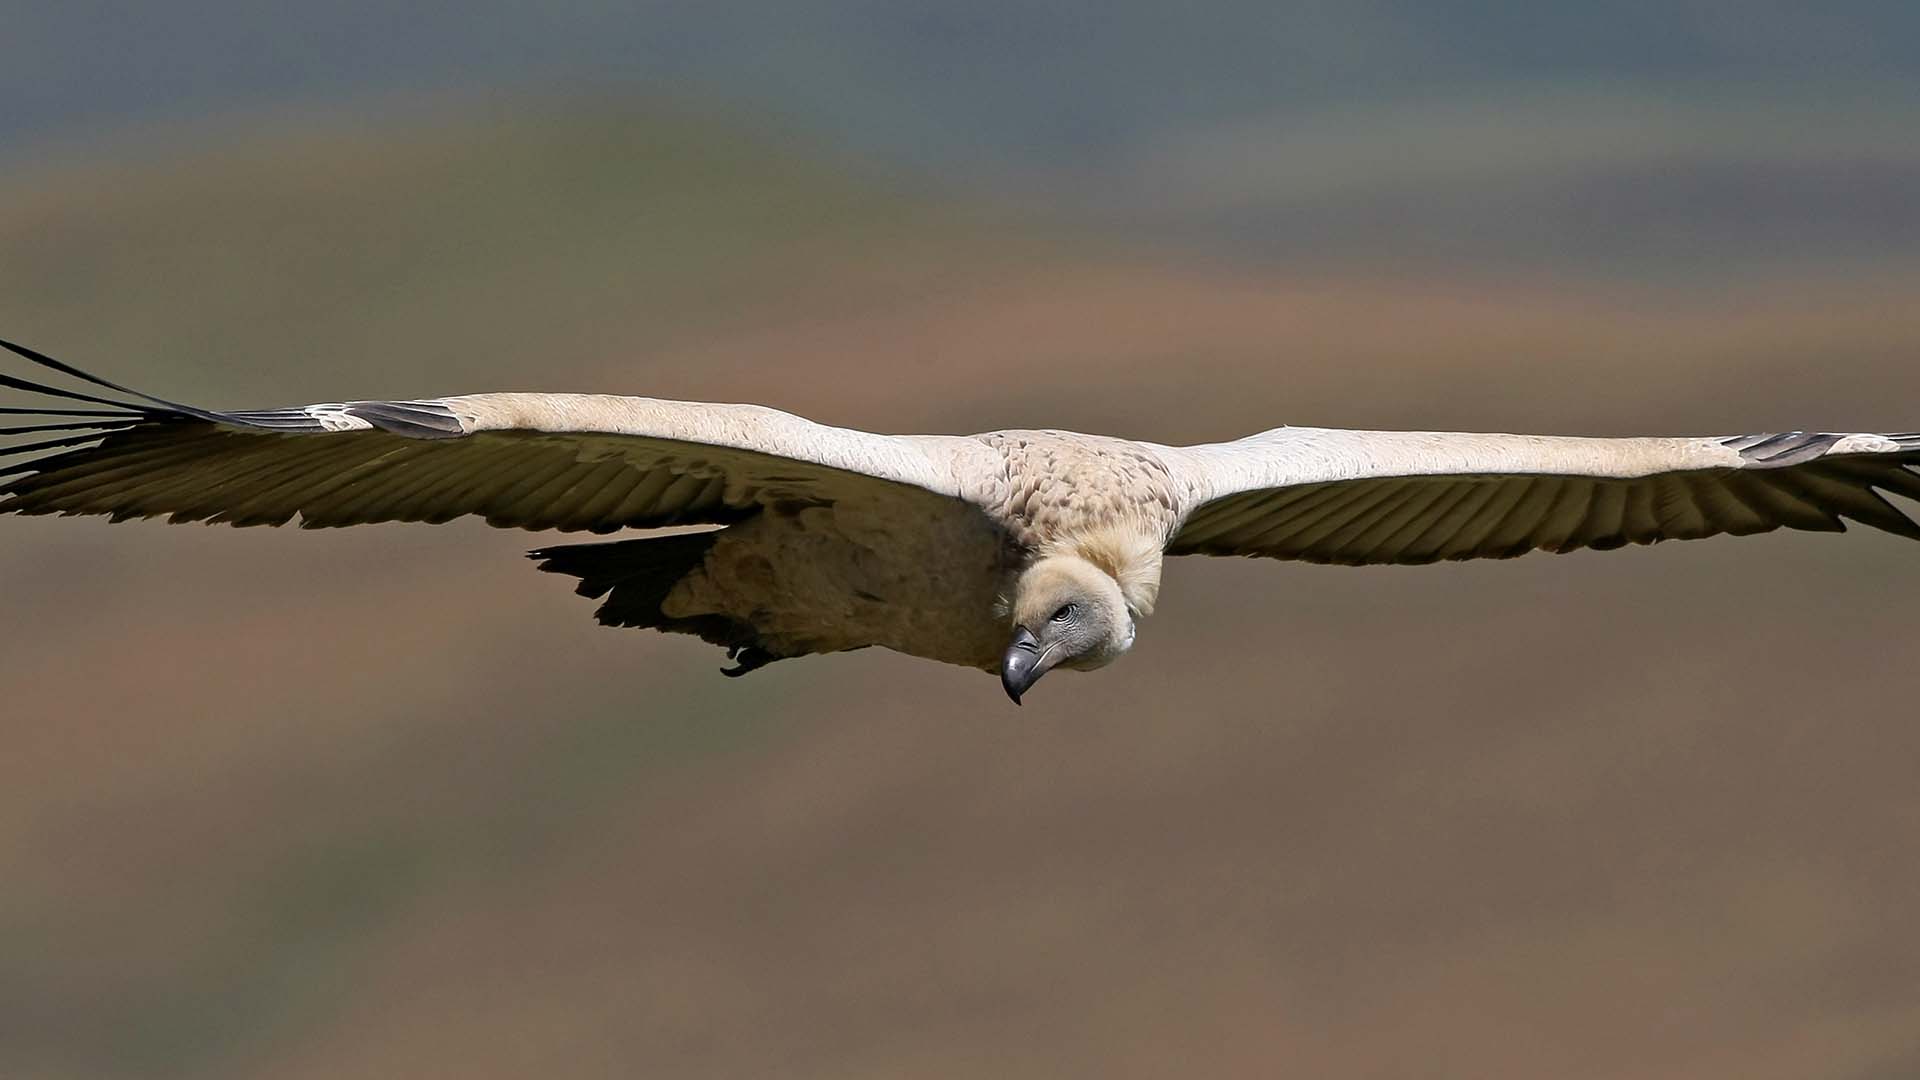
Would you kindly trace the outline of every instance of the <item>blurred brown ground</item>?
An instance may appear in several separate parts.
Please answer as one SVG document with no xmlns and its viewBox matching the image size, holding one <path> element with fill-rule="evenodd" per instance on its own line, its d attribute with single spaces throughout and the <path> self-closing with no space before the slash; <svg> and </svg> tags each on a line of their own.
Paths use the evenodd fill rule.
<svg viewBox="0 0 1920 1080">
<path fill-rule="evenodd" d="M 470 525 L 275 532 L 7 518 L 0 541 L 0 1076 L 754 1076 L 1899 1077 L 1920 1074 L 1919 670 L 1913 665 L 1920 550 L 1882 534 L 1786 535 L 1423 569 L 1348 570 L 1251 561 L 1177 560 L 1134 655 L 1103 674 L 1049 679 L 1016 711 L 988 677 L 871 651 L 779 665 L 735 683 L 701 643 L 595 627 L 589 604 L 519 558 L 536 539 Z M 945 207 L 662 116 L 592 112 L 575 118 L 403 116 L 384 134 L 298 123 L 299 134 L 220 137 L 16 174 L 0 199 L 0 286 L 7 334 L 153 392 L 223 407 L 498 389 L 592 390 L 769 403 L 827 421 L 897 431 L 1064 425 L 1172 442 L 1224 438 L 1280 423 L 1629 434 L 1814 428 L 1912 430 L 1920 418 L 1920 263 L 1715 284 L 1395 277 L 1238 267 L 1044 231 L 1016 214 Z"/>
</svg>

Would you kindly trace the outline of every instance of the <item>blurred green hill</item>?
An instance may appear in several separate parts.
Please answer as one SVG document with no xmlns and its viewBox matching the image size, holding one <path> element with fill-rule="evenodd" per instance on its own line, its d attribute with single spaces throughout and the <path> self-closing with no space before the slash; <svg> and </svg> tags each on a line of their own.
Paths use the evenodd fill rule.
<svg viewBox="0 0 1920 1080">
<path fill-rule="evenodd" d="M 864 650 L 723 681 L 709 646 L 594 626 L 589 605 L 518 557 L 535 539 L 474 526 L 272 532 L 9 518 L 0 529 L 0 1073 L 15 1077 L 453 1075 L 864 1076 L 1397 1075 L 1874 1078 L 1920 1070 L 1920 948 L 1910 931 L 1920 679 L 1908 660 L 1920 557 L 1891 536 L 1778 536 L 1491 564 L 1368 571 L 1182 559 L 1134 656 L 1104 674 L 1051 681 L 1017 712 L 983 676 Z M 1684 274 L 1650 285 L 1207 261 L 874 179 L 693 114 L 590 104 L 525 113 L 446 104 L 289 115 L 17 169 L 0 189 L 2 332 L 144 390 L 220 406 L 530 387 L 764 402 L 833 422 L 904 431 L 1063 425 L 1179 442 L 1288 423 L 1613 433 L 1913 427 L 1920 404 L 1920 264 L 1774 261 L 1763 275 Z"/>
</svg>

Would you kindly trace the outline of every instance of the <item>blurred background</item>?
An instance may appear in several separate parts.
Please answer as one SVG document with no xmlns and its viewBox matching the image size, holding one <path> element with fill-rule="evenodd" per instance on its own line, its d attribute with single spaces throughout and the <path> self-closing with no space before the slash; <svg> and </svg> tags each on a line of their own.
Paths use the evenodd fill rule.
<svg viewBox="0 0 1920 1080">
<path fill-rule="evenodd" d="M 1890 1079 L 1920 1074 L 1918 550 L 1884 534 L 1784 535 L 1482 564 L 1356 570 L 1237 560 L 1178 559 L 1132 657 L 1099 675 L 1050 678 L 1016 711 L 989 677 L 868 650 L 722 680 L 710 645 L 595 626 L 590 604 L 520 558 L 539 539 L 470 523 L 306 533 L 14 518 L 0 521 L 0 1075 L 17 1078 L 459 1076 L 882 1077 L 1391 1076 Z M 0 333 L 154 393 L 221 408 L 530 388 L 763 402 L 829 422 L 902 432 L 1061 425 L 1172 442 L 1220 439 L 1283 423 L 1615 434 L 1914 429 L 1920 409 L 1920 5 L 1757 0 L 1105 3 L 938 2 L 129 4 L 0 2 Z"/>
</svg>

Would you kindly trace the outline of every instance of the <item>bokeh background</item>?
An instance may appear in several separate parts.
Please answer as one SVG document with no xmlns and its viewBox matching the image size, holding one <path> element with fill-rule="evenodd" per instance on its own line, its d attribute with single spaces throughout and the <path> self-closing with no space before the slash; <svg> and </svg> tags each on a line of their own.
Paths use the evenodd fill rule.
<svg viewBox="0 0 1920 1080">
<path fill-rule="evenodd" d="M 1889 1079 L 1920 1075 L 1920 671 L 1914 666 L 1920 551 L 1883 534 L 1783 535 L 1482 564 L 1355 570 L 1236 560 L 1179 559 L 1131 657 L 1100 675 L 1050 678 L 1016 711 L 989 677 L 870 651 L 778 665 L 736 683 L 705 644 L 594 626 L 590 604 L 519 557 L 540 538 L 470 524 L 311 532 L 0 520 L 0 1075 L 18 1078 L 452 1076 L 859 1077 L 1396 1076 Z M 153 392 L 222 408 L 520 388 L 766 402 L 830 422 L 908 432 L 1061 425 L 1167 441 L 1216 440 L 1283 423 L 1620 434 L 1913 429 L 1920 420 L 1920 5 L 1757 0 L 1105 3 L 942 2 L 125 4 L 0 2 L 0 332 Z"/>
</svg>

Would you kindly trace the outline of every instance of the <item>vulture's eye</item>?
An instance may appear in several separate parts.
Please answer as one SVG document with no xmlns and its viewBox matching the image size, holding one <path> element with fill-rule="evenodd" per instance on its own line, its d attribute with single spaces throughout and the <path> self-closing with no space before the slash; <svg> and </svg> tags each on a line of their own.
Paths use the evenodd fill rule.
<svg viewBox="0 0 1920 1080">
<path fill-rule="evenodd" d="M 1076 613 L 1076 605 L 1071 602 L 1060 607 L 1051 617 L 1051 621 L 1058 623 L 1064 623 L 1072 621 Z"/>
</svg>

